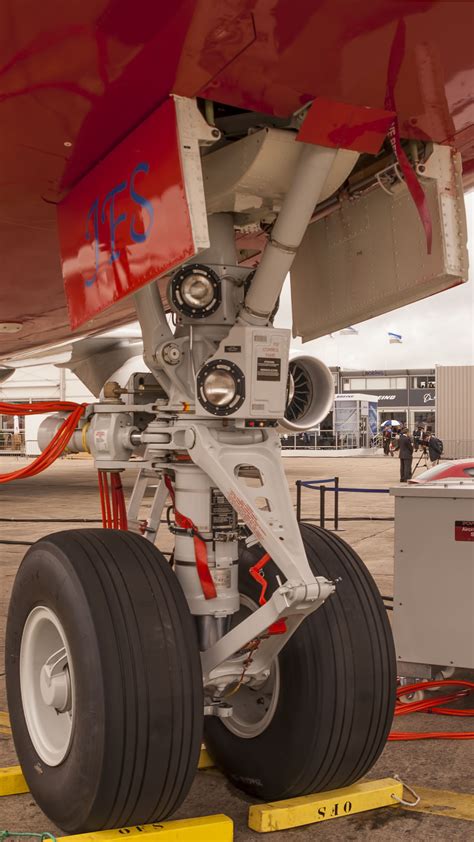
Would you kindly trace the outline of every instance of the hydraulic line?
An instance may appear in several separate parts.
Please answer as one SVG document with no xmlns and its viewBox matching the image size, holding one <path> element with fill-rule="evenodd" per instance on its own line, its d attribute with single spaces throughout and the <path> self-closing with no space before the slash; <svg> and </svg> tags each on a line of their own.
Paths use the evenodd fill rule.
<svg viewBox="0 0 474 842">
<path fill-rule="evenodd" d="M 246 297 L 244 307 L 239 319 L 244 324 L 257 324 L 270 318 L 282 289 L 284 281 L 292 265 L 298 248 L 303 238 L 326 180 L 336 157 L 337 149 L 302 143 L 291 185 L 286 195 Z"/>
<path fill-rule="evenodd" d="M 395 716 L 419 712 L 428 712 L 434 714 L 457 717 L 474 715 L 474 709 L 456 709 L 443 707 L 447 703 L 462 699 L 474 692 L 474 682 L 462 680 L 447 680 L 422 682 L 403 686 L 397 688 L 397 701 L 395 711 Z M 466 732 L 404 732 L 392 731 L 387 740 L 394 741 L 432 739 L 448 739 L 463 740 L 474 739 L 474 731 Z M 446 687 L 458 687 L 456 691 L 430 699 L 405 703 L 400 701 L 401 696 L 427 689 L 442 689 Z"/>
<path fill-rule="evenodd" d="M 32 477 L 51 466 L 56 459 L 63 453 L 83 414 L 87 405 L 64 401 L 55 402 L 40 402 L 32 404 L 14 404 L 0 403 L 0 414 L 9 415 L 23 415 L 44 414 L 50 412 L 66 411 L 70 412 L 43 452 L 30 463 L 22 468 L 5 474 L 0 474 L 0 484 L 6 483 L 13 480 Z"/>
<path fill-rule="evenodd" d="M 97 518 L 83 518 L 77 517 L 69 518 L 65 517 L 57 518 L 46 518 L 24 517 L 15 517 L 0 517 L 0 523 L 11 523 L 9 524 L 21 523 L 97 523 L 101 520 Z"/>
<path fill-rule="evenodd" d="M 76 429 L 87 405 L 64 401 L 56 402 L 40 402 L 33 404 L 12 404 L 0 403 L 0 414 L 11 415 L 21 415 L 44 414 L 50 412 L 66 411 L 70 412 L 49 443 L 38 457 L 22 468 L 0 476 L 0 483 L 5 483 L 17 479 L 32 477 L 49 467 L 62 454 Z M 128 526 L 124 495 L 119 471 L 110 472 L 99 470 L 98 476 L 103 528 L 110 528 L 127 530 Z M 108 476 L 110 473 L 110 489 Z"/>
<path fill-rule="evenodd" d="M 102 518 L 103 529 L 116 529 L 127 530 L 128 526 L 126 508 L 123 489 L 119 471 L 107 471 L 99 468 L 98 473 L 98 481 Z M 109 475 L 110 477 L 110 486 L 109 483 Z"/>
</svg>

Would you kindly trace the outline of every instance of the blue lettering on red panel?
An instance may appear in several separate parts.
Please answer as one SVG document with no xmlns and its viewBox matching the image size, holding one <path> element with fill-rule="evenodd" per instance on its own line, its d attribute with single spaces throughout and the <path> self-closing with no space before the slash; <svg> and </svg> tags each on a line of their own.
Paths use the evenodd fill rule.
<svg viewBox="0 0 474 842">
<path fill-rule="evenodd" d="M 99 270 L 100 250 L 100 226 L 107 226 L 110 245 L 110 255 L 107 263 L 112 264 L 120 258 L 120 250 L 117 246 L 116 239 L 116 234 L 118 227 L 127 221 L 127 212 L 117 213 L 116 200 L 128 189 L 130 197 L 138 207 L 137 212 L 131 215 L 129 226 L 130 239 L 136 243 L 142 243 L 147 240 L 154 222 L 154 209 L 151 201 L 138 192 L 136 183 L 142 177 L 148 173 L 150 168 L 148 162 L 141 162 L 133 169 L 129 180 L 124 180 L 111 189 L 101 202 L 99 197 L 94 198 L 87 215 L 85 237 L 88 242 L 94 242 L 95 273 L 92 277 L 85 280 L 85 285 L 90 288 L 97 280 Z M 144 211 L 148 218 L 144 220 Z"/>
</svg>

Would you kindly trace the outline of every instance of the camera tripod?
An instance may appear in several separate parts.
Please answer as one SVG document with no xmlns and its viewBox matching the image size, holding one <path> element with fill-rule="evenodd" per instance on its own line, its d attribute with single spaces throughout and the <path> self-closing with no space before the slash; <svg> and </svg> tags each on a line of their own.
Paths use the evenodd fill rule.
<svg viewBox="0 0 474 842">
<path fill-rule="evenodd" d="M 423 459 L 423 466 L 426 471 L 430 467 L 428 449 L 420 444 L 422 451 L 412 471 L 412 477 L 414 476 L 416 471 L 420 465 Z"/>
</svg>

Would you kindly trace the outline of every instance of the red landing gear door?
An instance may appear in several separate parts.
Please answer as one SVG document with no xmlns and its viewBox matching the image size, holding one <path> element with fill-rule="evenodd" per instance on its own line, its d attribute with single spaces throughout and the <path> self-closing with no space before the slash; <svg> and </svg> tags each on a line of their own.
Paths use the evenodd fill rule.
<svg viewBox="0 0 474 842">
<path fill-rule="evenodd" d="M 202 118 L 193 100 L 176 97 L 167 100 L 103 159 L 74 187 L 58 207 L 58 222 L 63 276 L 71 326 L 74 329 L 90 321 L 94 316 L 136 290 L 173 269 L 209 245 L 207 221 L 199 148 L 200 143 L 210 143 L 215 140 L 208 125 Z"/>
</svg>

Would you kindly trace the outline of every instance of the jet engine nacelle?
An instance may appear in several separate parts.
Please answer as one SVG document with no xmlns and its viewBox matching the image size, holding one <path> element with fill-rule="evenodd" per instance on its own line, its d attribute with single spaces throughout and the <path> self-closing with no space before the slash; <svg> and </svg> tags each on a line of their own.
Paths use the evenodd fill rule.
<svg viewBox="0 0 474 842">
<path fill-rule="evenodd" d="M 298 432 L 309 430 L 325 418 L 332 408 L 334 396 L 334 384 L 333 377 L 328 367 L 319 359 L 309 356 L 298 356 L 289 361 L 289 383 L 288 400 L 284 417 L 280 422 L 281 426 L 293 432 Z"/>
</svg>

